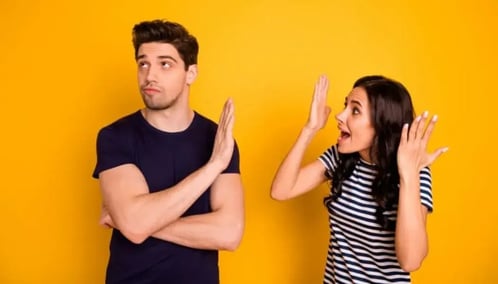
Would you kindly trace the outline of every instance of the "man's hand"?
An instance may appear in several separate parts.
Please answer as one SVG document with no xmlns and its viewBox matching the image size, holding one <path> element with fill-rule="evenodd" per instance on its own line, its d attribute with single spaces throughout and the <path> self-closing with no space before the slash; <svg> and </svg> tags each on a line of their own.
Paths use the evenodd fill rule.
<svg viewBox="0 0 498 284">
<path fill-rule="evenodd" d="M 232 157 L 233 152 L 234 148 L 233 127 L 234 123 L 234 105 L 230 97 L 225 103 L 223 109 L 219 122 L 217 131 L 214 143 L 212 155 L 211 154 L 210 162 L 216 163 L 220 167 L 222 172 L 227 167 Z"/>
<path fill-rule="evenodd" d="M 108 211 L 104 204 L 103 203 L 102 208 L 101 215 L 99 221 L 99 225 L 109 229 L 110 228 L 115 228 L 114 222 L 112 220 L 111 216 L 110 216 Z"/>
</svg>

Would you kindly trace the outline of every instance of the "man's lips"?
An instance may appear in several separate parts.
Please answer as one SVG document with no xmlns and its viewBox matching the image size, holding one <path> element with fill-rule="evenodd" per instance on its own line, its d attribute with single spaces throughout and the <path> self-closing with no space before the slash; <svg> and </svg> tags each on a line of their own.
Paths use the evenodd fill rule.
<svg viewBox="0 0 498 284">
<path fill-rule="evenodd" d="M 158 89 L 147 87 L 148 88 L 144 88 L 142 89 L 144 93 L 148 94 L 152 94 L 160 92 L 159 91 Z"/>
</svg>

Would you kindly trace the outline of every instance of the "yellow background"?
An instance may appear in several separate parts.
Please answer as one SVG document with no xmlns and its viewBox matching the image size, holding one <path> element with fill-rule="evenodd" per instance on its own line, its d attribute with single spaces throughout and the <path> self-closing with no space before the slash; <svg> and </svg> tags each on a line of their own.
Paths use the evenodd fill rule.
<svg viewBox="0 0 498 284">
<path fill-rule="evenodd" d="M 431 149 L 445 145 L 451 148 L 433 166 L 434 213 L 429 217 L 430 253 L 420 270 L 413 274 L 414 283 L 497 283 L 498 226 L 497 189 L 495 178 L 497 131 L 498 2 L 494 0 L 466 1 L 355 1 L 322 0 L 258 1 L 57 1 L 53 0 L 25 1 L 3 0 L 0 4 L 1 139 L 1 186 L 0 283 L 103 283 L 110 232 L 97 225 L 101 200 L 97 181 L 90 177 L 95 163 L 95 137 L 101 127 L 143 106 L 137 91 L 130 29 L 138 21 L 164 17 L 184 24 L 200 41 L 199 77 L 192 90 L 192 107 L 216 121 L 224 101 L 229 95 L 235 99 L 237 116 L 235 134 L 241 150 L 241 166 L 246 192 L 247 226 L 242 244 L 235 253 L 221 252 L 221 283 L 320 283 L 328 244 L 327 212 L 320 203 L 327 190 L 325 185 L 309 194 L 281 204 L 268 198 L 272 175 L 306 119 L 314 82 L 321 72 L 327 74 L 332 83 L 328 101 L 336 114 L 355 79 L 366 74 L 382 74 L 402 81 L 411 92 L 417 111 L 429 110 L 441 117 L 430 143 Z M 306 156 L 308 162 L 337 140 L 336 123 L 332 117 L 327 127 L 316 138 Z"/>
</svg>

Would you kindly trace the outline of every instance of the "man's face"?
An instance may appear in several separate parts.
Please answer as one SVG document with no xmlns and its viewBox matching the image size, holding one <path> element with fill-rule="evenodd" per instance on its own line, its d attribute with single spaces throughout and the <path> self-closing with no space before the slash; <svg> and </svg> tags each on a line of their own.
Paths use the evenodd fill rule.
<svg viewBox="0 0 498 284">
<path fill-rule="evenodd" d="M 143 101 L 148 109 L 155 110 L 162 110 L 170 108 L 176 105 L 179 101 L 183 101 L 187 102 L 188 91 L 188 87 L 194 80 L 197 74 L 196 65 L 191 65 L 185 71 L 185 64 L 175 47 L 169 43 L 152 42 L 142 44 L 139 48 L 137 55 L 137 74 L 139 86 Z"/>
</svg>

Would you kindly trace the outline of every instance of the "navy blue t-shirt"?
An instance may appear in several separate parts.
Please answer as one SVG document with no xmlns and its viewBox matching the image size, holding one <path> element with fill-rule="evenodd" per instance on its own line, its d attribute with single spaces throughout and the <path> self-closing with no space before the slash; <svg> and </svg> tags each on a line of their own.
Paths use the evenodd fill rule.
<svg viewBox="0 0 498 284">
<path fill-rule="evenodd" d="M 148 185 L 150 192 L 156 192 L 173 186 L 206 163 L 211 155 L 217 127 L 216 123 L 196 113 L 190 126 L 185 131 L 170 133 L 161 131 L 155 128 L 146 121 L 139 110 L 101 129 L 97 139 L 97 163 L 92 177 L 97 178 L 100 172 L 124 164 L 134 164 L 140 169 Z M 154 284 L 158 283 L 189 284 L 199 283 L 208 284 L 219 284 L 218 255 L 217 250 L 208 250 L 194 249 L 151 237 L 146 240 L 141 244 L 135 244 L 130 241 L 118 230 L 114 228 L 110 243 L 110 256 L 107 268 L 106 283 L 111 284 L 138 283 L 143 284 L 147 283 Z M 210 202 L 210 188 L 182 215 L 184 216 L 207 213 L 211 211 Z M 224 173 L 239 173 L 239 153 L 236 144 L 231 162 Z"/>
</svg>

